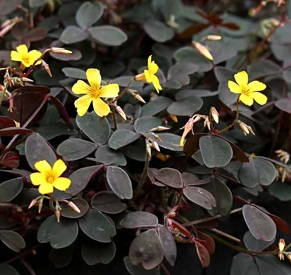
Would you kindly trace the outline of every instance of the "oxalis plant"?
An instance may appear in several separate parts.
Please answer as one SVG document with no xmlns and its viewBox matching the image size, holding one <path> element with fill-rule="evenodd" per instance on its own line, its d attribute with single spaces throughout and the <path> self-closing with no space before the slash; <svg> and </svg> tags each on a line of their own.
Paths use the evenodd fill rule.
<svg viewBox="0 0 291 275">
<path fill-rule="evenodd" d="M 18 0 L 0 0 L 1 29 L 0 146 L 0 275 L 65 274 L 130 274 L 134 275 L 181 274 L 227 274 L 236 275 L 259 274 L 286 275 L 291 273 L 290 227 L 291 175 L 290 157 L 291 131 L 291 100 L 289 95 L 291 79 L 291 2 L 287 0 L 253 1 L 116 0 L 88 1 Z"/>
</svg>

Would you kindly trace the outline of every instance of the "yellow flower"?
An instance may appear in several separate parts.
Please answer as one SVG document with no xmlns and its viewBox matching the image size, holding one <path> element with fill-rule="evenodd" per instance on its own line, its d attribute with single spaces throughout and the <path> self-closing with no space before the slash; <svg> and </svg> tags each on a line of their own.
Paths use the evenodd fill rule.
<svg viewBox="0 0 291 275">
<path fill-rule="evenodd" d="M 161 91 L 162 89 L 158 77 L 155 75 L 157 72 L 159 68 L 157 64 L 153 61 L 152 60 L 152 56 L 151 54 L 148 58 L 148 70 L 144 70 L 144 73 L 142 73 L 138 75 L 136 75 L 134 79 L 137 81 L 145 81 L 153 84 L 158 94 L 160 89 Z"/>
<path fill-rule="evenodd" d="M 35 163 L 35 168 L 40 172 L 37 172 L 30 174 L 30 178 L 33 185 L 38 186 L 39 186 L 39 193 L 43 194 L 47 194 L 52 193 L 54 188 L 55 188 L 61 191 L 65 191 L 70 185 L 71 184 L 71 180 L 69 179 L 64 177 L 60 177 L 67 168 L 67 167 L 64 162 L 60 159 L 54 163 L 53 167 L 45 160 L 39 161 Z"/>
<path fill-rule="evenodd" d="M 118 96 L 119 90 L 119 84 L 109 84 L 101 88 L 100 86 L 101 82 L 101 77 L 99 69 L 88 69 L 86 72 L 87 79 L 90 85 L 86 84 L 83 80 L 79 80 L 73 85 L 72 89 L 73 93 L 78 94 L 86 94 L 75 101 L 75 107 L 77 108 L 77 112 L 79 116 L 85 115 L 92 101 L 93 101 L 93 106 L 94 110 L 99 117 L 107 116 L 110 112 L 110 108 L 107 103 L 106 103 L 100 98 L 114 98 Z"/>
<path fill-rule="evenodd" d="M 16 61 L 20 61 L 23 68 L 24 67 L 30 67 L 35 61 L 36 60 L 41 57 L 42 53 L 36 50 L 33 50 L 28 52 L 28 49 L 26 45 L 24 44 L 17 46 L 17 51 L 12 50 L 11 53 L 11 60 Z M 39 65 L 41 62 L 42 61 L 38 61 L 36 65 Z"/>
<path fill-rule="evenodd" d="M 259 81 L 253 81 L 249 83 L 248 82 L 248 74 L 244 71 L 242 71 L 234 75 L 234 77 L 236 81 L 236 83 L 232 81 L 228 81 L 228 86 L 231 92 L 238 94 L 240 94 L 239 99 L 241 101 L 245 104 L 249 106 L 253 105 L 254 99 L 258 104 L 262 105 L 266 104 L 267 100 L 267 98 L 264 94 L 260 93 L 259 92 L 259 91 L 263 91 L 266 87 L 267 86 L 263 83 Z"/>
</svg>

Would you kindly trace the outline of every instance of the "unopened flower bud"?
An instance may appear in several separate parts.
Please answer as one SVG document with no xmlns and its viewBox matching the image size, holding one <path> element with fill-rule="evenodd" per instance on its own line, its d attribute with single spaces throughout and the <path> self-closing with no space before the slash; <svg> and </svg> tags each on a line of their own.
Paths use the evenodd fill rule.
<svg viewBox="0 0 291 275">
<path fill-rule="evenodd" d="M 204 120 L 204 127 L 207 127 L 209 131 L 211 129 L 211 125 L 208 117 Z"/>
<path fill-rule="evenodd" d="M 282 237 L 279 241 L 278 246 L 280 252 L 281 252 L 284 250 L 286 243 L 285 245 L 285 241 Z"/>
<path fill-rule="evenodd" d="M 129 91 L 130 93 L 134 98 L 143 103 L 146 103 L 146 101 L 139 95 L 137 90 L 128 89 L 128 93 Z"/>
<path fill-rule="evenodd" d="M 211 107 L 210 110 L 211 115 L 213 119 L 216 123 L 219 123 L 219 114 L 215 107 Z"/>
<path fill-rule="evenodd" d="M 124 120 L 127 120 L 126 115 L 120 106 L 116 106 L 116 108 L 115 106 L 116 110 L 119 114 Z"/>
<path fill-rule="evenodd" d="M 193 41 L 192 44 L 203 56 L 212 61 L 213 59 L 213 57 L 210 52 L 208 48 L 208 47 L 205 46 L 198 42 Z"/>
<path fill-rule="evenodd" d="M 169 127 L 159 126 L 157 127 L 156 127 L 150 130 L 150 132 L 159 131 L 166 131 L 171 129 Z"/>
<path fill-rule="evenodd" d="M 152 156 L 151 153 L 151 144 L 150 146 L 149 142 L 147 142 L 146 145 L 147 154 L 151 157 Z"/>
<path fill-rule="evenodd" d="M 41 200 L 38 205 L 38 213 L 41 213 L 42 207 L 43 205 L 42 200 Z"/>
<path fill-rule="evenodd" d="M 33 80 L 25 77 L 23 77 L 20 79 L 24 82 L 35 82 Z"/>
<path fill-rule="evenodd" d="M 72 54 L 72 51 L 68 50 L 64 49 L 66 48 L 55 47 L 51 47 L 51 51 L 55 53 L 64 54 Z"/>
<path fill-rule="evenodd" d="M 41 60 L 43 69 L 47 72 L 50 77 L 52 77 L 52 75 L 48 64 L 43 60 Z"/>
<path fill-rule="evenodd" d="M 206 38 L 208 40 L 221 40 L 222 37 L 218 35 L 207 35 Z"/>
<path fill-rule="evenodd" d="M 170 114 L 169 115 L 169 116 L 173 121 L 177 123 L 178 121 L 178 119 L 176 115 Z"/>
<path fill-rule="evenodd" d="M 245 123 L 241 121 L 240 121 L 238 122 L 241 129 L 244 134 L 245 135 L 249 135 L 247 134 L 252 133 L 254 136 L 255 134 L 250 126 L 249 126 Z"/>
<path fill-rule="evenodd" d="M 36 199 L 33 199 L 28 207 L 28 209 L 29 209 L 36 205 L 38 202 Z"/>
<path fill-rule="evenodd" d="M 159 135 L 158 135 L 154 133 L 152 133 L 155 139 L 160 140 L 158 141 L 162 142 L 162 140 Z"/>
<path fill-rule="evenodd" d="M 160 149 L 158 143 L 156 141 L 152 141 L 151 146 L 153 148 L 159 152 L 160 152 Z"/>
<path fill-rule="evenodd" d="M 55 214 L 58 222 L 60 222 L 60 219 L 61 213 L 59 209 L 56 209 Z"/>
<path fill-rule="evenodd" d="M 69 207 L 70 207 L 75 211 L 78 213 L 81 213 L 80 209 L 76 206 L 76 204 L 71 201 L 68 202 Z"/>
<path fill-rule="evenodd" d="M 140 73 L 142 74 L 135 75 L 134 78 L 135 81 L 146 81 L 146 78 L 144 73 Z"/>
</svg>

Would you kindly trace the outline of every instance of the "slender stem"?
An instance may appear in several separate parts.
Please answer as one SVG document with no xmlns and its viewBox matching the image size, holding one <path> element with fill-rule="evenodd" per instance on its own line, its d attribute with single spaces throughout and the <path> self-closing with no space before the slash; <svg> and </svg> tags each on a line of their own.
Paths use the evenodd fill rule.
<svg viewBox="0 0 291 275">
<path fill-rule="evenodd" d="M 114 99 L 112 103 L 114 103 L 124 95 L 128 90 L 131 83 L 134 79 L 133 77 L 132 80 L 131 78 L 124 90 Z"/>
<path fill-rule="evenodd" d="M 214 220 L 223 216 L 219 214 L 218 215 L 211 217 L 209 217 L 198 220 L 190 222 L 184 223 L 183 226 L 188 227 L 186 226 L 191 226 L 207 222 Z M 242 211 L 242 208 L 239 208 L 235 209 L 231 211 L 230 211 L 229 215 L 232 214 Z"/>
<path fill-rule="evenodd" d="M 222 231 L 215 228 L 214 228 L 210 230 L 218 234 L 220 234 L 220 235 L 233 241 L 239 243 L 241 243 L 241 240 L 233 236 Z"/>
<path fill-rule="evenodd" d="M 0 107 L 1 107 L 3 100 L 7 90 L 7 86 L 5 84 L 4 89 L 1 94 L 0 99 Z"/>
<path fill-rule="evenodd" d="M 112 115 L 114 124 L 114 129 L 117 130 L 117 123 L 115 111 L 115 107 L 113 106 L 111 106 L 112 111 Z"/>
<path fill-rule="evenodd" d="M 32 268 L 29 263 L 28 263 L 23 259 L 21 259 L 22 264 L 25 266 L 30 273 L 32 275 L 36 275 L 36 274 Z"/>
</svg>

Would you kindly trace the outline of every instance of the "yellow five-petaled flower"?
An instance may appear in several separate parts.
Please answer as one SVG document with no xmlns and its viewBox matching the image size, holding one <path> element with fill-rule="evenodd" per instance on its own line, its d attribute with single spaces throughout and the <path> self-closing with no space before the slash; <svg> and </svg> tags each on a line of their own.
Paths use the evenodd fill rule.
<svg viewBox="0 0 291 275">
<path fill-rule="evenodd" d="M 267 97 L 263 94 L 259 92 L 265 90 L 266 86 L 265 84 L 261 82 L 256 80 L 249 83 L 248 82 L 248 74 L 244 71 L 242 71 L 234 75 L 234 77 L 236 81 L 236 83 L 230 80 L 228 82 L 228 86 L 231 92 L 238 94 L 240 94 L 239 99 L 240 101 L 249 106 L 250 106 L 254 103 L 254 99 L 258 104 L 262 105 L 266 104 L 267 100 Z"/>
<path fill-rule="evenodd" d="M 35 168 L 40 172 L 31 173 L 30 176 L 31 181 L 33 185 L 38 186 L 39 186 L 39 193 L 43 194 L 47 194 L 52 193 L 54 188 L 55 188 L 61 191 L 65 191 L 69 187 L 71 183 L 70 179 L 64 177 L 60 177 L 67 168 L 66 164 L 60 159 L 54 163 L 53 167 L 45 160 L 39 161 L 35 163 Z"/>
<path fill-rule="evenodd" d="M 106 102 L 105 102 L 100 98 L 114 98 L 118 96 L 119 90 L 119 84 L 109 84 L 101 88 L 101 77 L 100 73 L 98 69 L 88 69 L 86 72 L 87 79 L 89 83 L 89 85 L 83 81 L 79 80 L 73 85 L 72 89 L 73 93 L 78 94 L 86 94 L 75 101 L 75 106 L 77 110 L 78 115 L 81 116 L 85 115 L 92 101 L 93 101 L 93 106 L 94 110 L 99 117 L 107 116 L 110 112 L 110 108 Z"/>
<path fill-rule="evenodd" d="M 152 83 L 157 92 L 158 94 L 160 89 L 161 91 L 162 89 L 159 79 L 158 78 L 155 74 L 157 73 L 159 68 L 157 64 L 153 61 L 152 60 L 152 56 L 151 54 L 148 58 L 148 70 L 144 70 L 144 72 L 138 75 L 136 75 L 134 79 L 137 81 L 145 81 L 149 83 Z"/>
<path fill-rule="evenodd" d="M 37 59 L 41 57 L 42 53 L 36 50 L 27 51 L 29 50 L 25 44 L 21 44 L 23 45 L 19 45 L 16 49 L 18 51 L 12 50 L 11 53 L 11 60 L 16 61 L 20 61 L 21 63 L 22 68 L 26 67 L 30 67 Z M 39 65 L 41 62 L 42 61 L 38 61 L 36 65 Z"/>
</svg>

